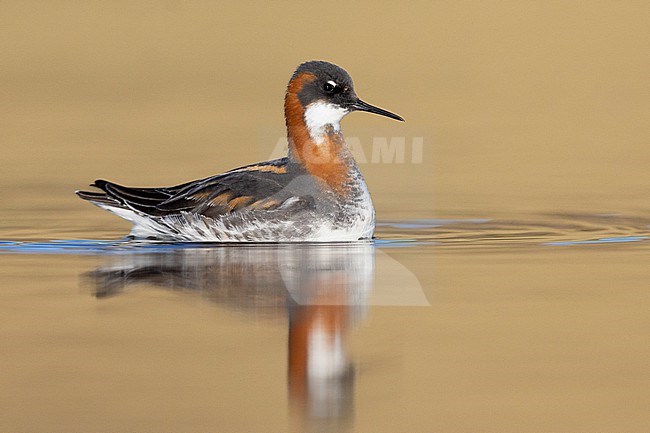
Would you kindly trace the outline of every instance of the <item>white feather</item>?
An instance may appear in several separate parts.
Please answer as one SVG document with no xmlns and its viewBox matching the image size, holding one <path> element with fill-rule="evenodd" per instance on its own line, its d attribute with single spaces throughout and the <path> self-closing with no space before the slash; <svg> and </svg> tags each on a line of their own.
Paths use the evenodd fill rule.
<svg viewBox="0 0 650 433">
<path fill-rule="evenodd" d="M 324 139 L 325 129 L 330 124 L 335 131 L 340 131 L 340 121 L 350 111 L 337 105 L 321 101 L 317 101 L 308 105 L 305 111 L 304 117 L 307 128 L 312 139 L 318 144 L 322 143 Z"/>
<path fill-rule="evenodd" d="M 351 225 L 342 227 L 334 224 L 328 219 L 314 220 L 311 225 L 315 229 L 298 237 L 297 222 L 290 219 L 281 219 L 253 217 L 251 213 L 243 212 L 236 216 L 230 216 L 227 221 L 187 212 L 163 217 L 151 216 L 132 210 L 95 203 L 99 206 L 134 224 L 130 234 L 138 239 L 151 237 L 176 241 L 237 243 L 246 242 L 354 242 L 363 239 L 371 239 L 374 231 L 374 210 L 370 196 L 364 184 L 364 193 L 361 202 L 349 209 L 353 216 Z M 296 202 L 296 197 L 288 198 L 280 207 Z"/>
</svg>

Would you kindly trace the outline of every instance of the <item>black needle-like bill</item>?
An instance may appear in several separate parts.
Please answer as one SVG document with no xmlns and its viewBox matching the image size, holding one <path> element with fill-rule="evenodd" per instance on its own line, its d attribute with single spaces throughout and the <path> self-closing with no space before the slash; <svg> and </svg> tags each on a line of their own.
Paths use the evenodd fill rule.
<svg viewBox="0 0 650 433">
<path fill-rule="evenodd" d="M 384 116 L 400 121 L 405 121 L 401 116 L 375 106 L 369 104 L 359 99 L 355 102 L 350 105 L 350 109 L 358 111 L 364 111 Z"/>
</svg>

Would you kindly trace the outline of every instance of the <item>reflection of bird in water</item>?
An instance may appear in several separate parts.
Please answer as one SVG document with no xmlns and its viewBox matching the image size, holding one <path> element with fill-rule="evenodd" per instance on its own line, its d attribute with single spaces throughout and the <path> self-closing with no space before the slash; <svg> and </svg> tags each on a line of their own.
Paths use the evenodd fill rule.
<svg viewBox="0 0 650 433">
<path fill-rule="evenodd" d="M 109 256 L 110 264 L 85 275 L 93 285 L 96 296 L 103 297 L 118 294 L 129 286 L 144 283 L 175 290 L 198 293 L 206 299 L 241 311 L 266 312 L 281 312 L 289 315 L 288 370 L 289 393 L 293 408 L 300 413 L 312 427 L 321 426 L 326 427 L 350 420 L 353 410 L 353 368 L 348 358 L 346 341 L 348 333 L 364 315 L 368 297 L 373 285 L 375 251 L 373 245 L 360 244 L 356 245 L 278 245 L 172 249 L 161 252 Z"/>
</svg>

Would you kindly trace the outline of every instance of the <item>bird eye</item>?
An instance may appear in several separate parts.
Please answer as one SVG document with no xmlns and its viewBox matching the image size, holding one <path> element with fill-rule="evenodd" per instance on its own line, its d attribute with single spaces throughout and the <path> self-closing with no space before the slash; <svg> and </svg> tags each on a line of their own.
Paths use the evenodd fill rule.
<svg viewBox="0 0 650 433">
<path fill-rule="evenodd" d="M 335 89 L 337 86 L 335 82 L 330 80 L 323 85 L 323 89 L 328 93 L 333 93 Z"/>
</svg>

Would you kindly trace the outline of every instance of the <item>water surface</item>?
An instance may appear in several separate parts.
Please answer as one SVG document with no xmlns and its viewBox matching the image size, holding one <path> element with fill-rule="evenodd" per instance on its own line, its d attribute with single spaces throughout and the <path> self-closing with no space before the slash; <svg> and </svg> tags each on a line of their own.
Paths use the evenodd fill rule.
<svg viewBox="0 0 650 433">
<path fill-rule="evenodd" d="M 398 431 L 406 425 L 414 431 L 453 425 L 480 432 L 482 421 L 496 417 L 514 424 L 524 419 L 548 430 L 556 428 L 613 425 L 643 418 L 646 397 L 648 308 L 650 303 L 647 290 L 648 220 L 616 216 L 544 216 L 525 222 L 484 219 L 458 220 L 419 219 L 380 222 L 374 244 L 233 246 L 227 245 L 147 243 L 122 240 L 6 240 L 0 243 L 0 271 L 2 278 L 3 406 L 12 414 L 5 426 L 34 432 L 47 423 L 50 431 L 84 430 L 285 431 Z"/>
<path fill-rule="evenodd" d="M 371 2 L 273 4 L 171 0 L 162 2 L 0 2 L 0 432 L 316 432 L 647 433 L 650 429 L 650 291 L 650 193 L 649 2 Z M 333 61 L 350 71 L 360 98 L 404 116 L 405 124 L 359 112 L 348 115 L 341 126 L 367 157 L 361 166 L 378 213 L 377 239 L 373 244 L 241 246 L 133 243 L 124 240 L 129 224 L 78 199 L 73 193 L 100 177 L 132 186 L 175 185 L 269 158 L 283 136 L 282 102 L 287 81 L 299 62 L 318 58 Z M 373 161 L 374 138 L 405 138 L 405 157 Z M 414 160 L 413 140 L 422 139 L 421 158 Z"/>
</svg>

